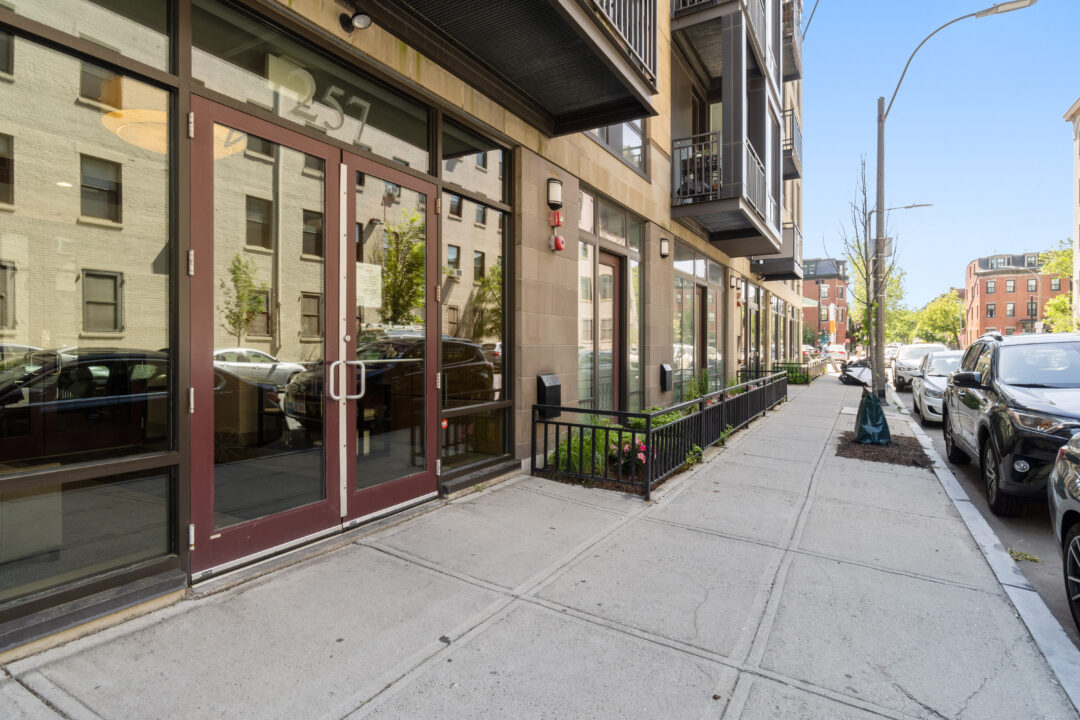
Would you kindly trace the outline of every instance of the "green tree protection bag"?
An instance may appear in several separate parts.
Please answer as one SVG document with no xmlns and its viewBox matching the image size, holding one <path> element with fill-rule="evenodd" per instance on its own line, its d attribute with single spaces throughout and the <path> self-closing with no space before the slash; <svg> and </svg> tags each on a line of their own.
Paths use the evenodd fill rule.
<svg viewBox="0 0 1080 720">
<path fill-rule="evenodd" d="M 858 409 L 856 421 L 856 441 L 865 444 L 879 444 L 884 445 L 891 443 L 891 437 L 885 417 L 879 401 L 875 394 L 864 389 Z"/>
</svg>

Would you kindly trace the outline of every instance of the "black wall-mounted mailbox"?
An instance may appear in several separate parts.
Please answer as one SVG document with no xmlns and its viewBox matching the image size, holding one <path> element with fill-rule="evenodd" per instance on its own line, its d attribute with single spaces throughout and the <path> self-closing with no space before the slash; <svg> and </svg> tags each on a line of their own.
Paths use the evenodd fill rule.
<svg viewBox="0 0 1080 720">
<path fill-rule="evenodd" d="M 660 389 L 663 393 L 672 390 L 673 384 L 673 375 L 672 366 L 669 364 L 660 364 Z"/>
<path fill-rule="evenodd" d="M 561 383 L 556 374 L 537 374 L 537 404 L 542 405 L 561 406 Z M 540 410 L 538 413 L 539 417 L 545 419 L 559 417 L 561 413 L 557 410 Z"/>
</svg>

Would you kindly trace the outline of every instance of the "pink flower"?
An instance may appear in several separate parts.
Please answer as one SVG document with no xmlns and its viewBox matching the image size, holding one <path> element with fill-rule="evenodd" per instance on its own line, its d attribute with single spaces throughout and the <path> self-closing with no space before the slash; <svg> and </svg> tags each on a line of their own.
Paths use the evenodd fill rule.
<svg viewBox="0 0 1080 720">
<path fill-rule="evenodd" d="M 644 452 L 640 452 L 636 455 L 640 461 L 644 463 L 646 459 Z"/>
</svg>

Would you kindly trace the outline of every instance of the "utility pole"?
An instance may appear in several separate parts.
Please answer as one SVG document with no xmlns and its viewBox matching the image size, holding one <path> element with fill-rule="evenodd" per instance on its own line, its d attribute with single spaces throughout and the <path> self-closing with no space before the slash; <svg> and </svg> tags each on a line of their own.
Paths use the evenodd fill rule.
<svg viewBox="0 0 1080 720">
<path fill-rule="evenodd" d="M 877 212 L 873 259 L 873 285 L 874 319 L 872 353 L 872 387 L 879 399 L 885 399 L 885 359 L 884 355 L 885 335 L 884 321 L 885 315 L 884 305 L 886 296 L 884 262 L 885 258 L 884 225 L 885 212 L 884 185 L 884 146 L 885 98 L 879 95 L 877 109 L 878 113 L 876 206 Z"/>
</svg>

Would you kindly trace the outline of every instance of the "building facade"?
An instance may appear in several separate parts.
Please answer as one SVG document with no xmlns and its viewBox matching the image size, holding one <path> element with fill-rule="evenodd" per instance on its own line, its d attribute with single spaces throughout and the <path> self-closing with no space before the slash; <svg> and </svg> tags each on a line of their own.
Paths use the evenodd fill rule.
<svg viewBox="0 0 1080 720">
<path fill-rule="evenodd" d="M 1073 253 L 1072 283 L 1074 288 L 1080 283 L 1080 98 L 1064 114 L 1064 119 L 1072 125 L 1072 134 L 1073 142 L 1072 155 L 1074 172 L 1071 190 L 1073 199 L 1073 225 L 1071 230 Z M 1072 309 L 1074 322 L 1080 322 L 1080 303 L 1076 302 L 1074 297 Z"/>
<path fill-rule="evenodd" d="M 797 355 L 801 337 L 801 3 L 797 0 L 607 3 L 584 2 L 467 4 L 335 0 L 145 0 L 136 3 L 50 0 L 0 6 L 0 652 L 144 603 L 175 600 L 189 584 L 447 493 L 528 462 L 538 374 L 555 374 L 566 406 L 633 410 L 680 401 L 703 375 L 712 390 Z M 664 364 L 675 368 L 675 387 L 660 389 Z"/>
<path fill-rule="evenodd" d="M 966 346 L 986 332 L 997 331 L 1004 335 L 1038 332 L 1047 302 L 1059 295 L 1071 291 L 1070 278 L 1047 275 L 1039 272 L 1039 252 L 1014 255 L 994 255 L 973 260 L 967 267 L 965 275 L 965 329 L 961 335 L 962 345 Z"/>
<path fill-rule="evenodd" d="M 815 344 L 819 345 L 834 344 L 849 345 L 848 325 L 850 321 L 847 261 L 827 258 L 804 259 L 804 268 L 803 295 L 809 300 L 817 303 L 816 307 L 808 304 L 803 310 L 803 326 L 814 332 Z"/>
</svg>

